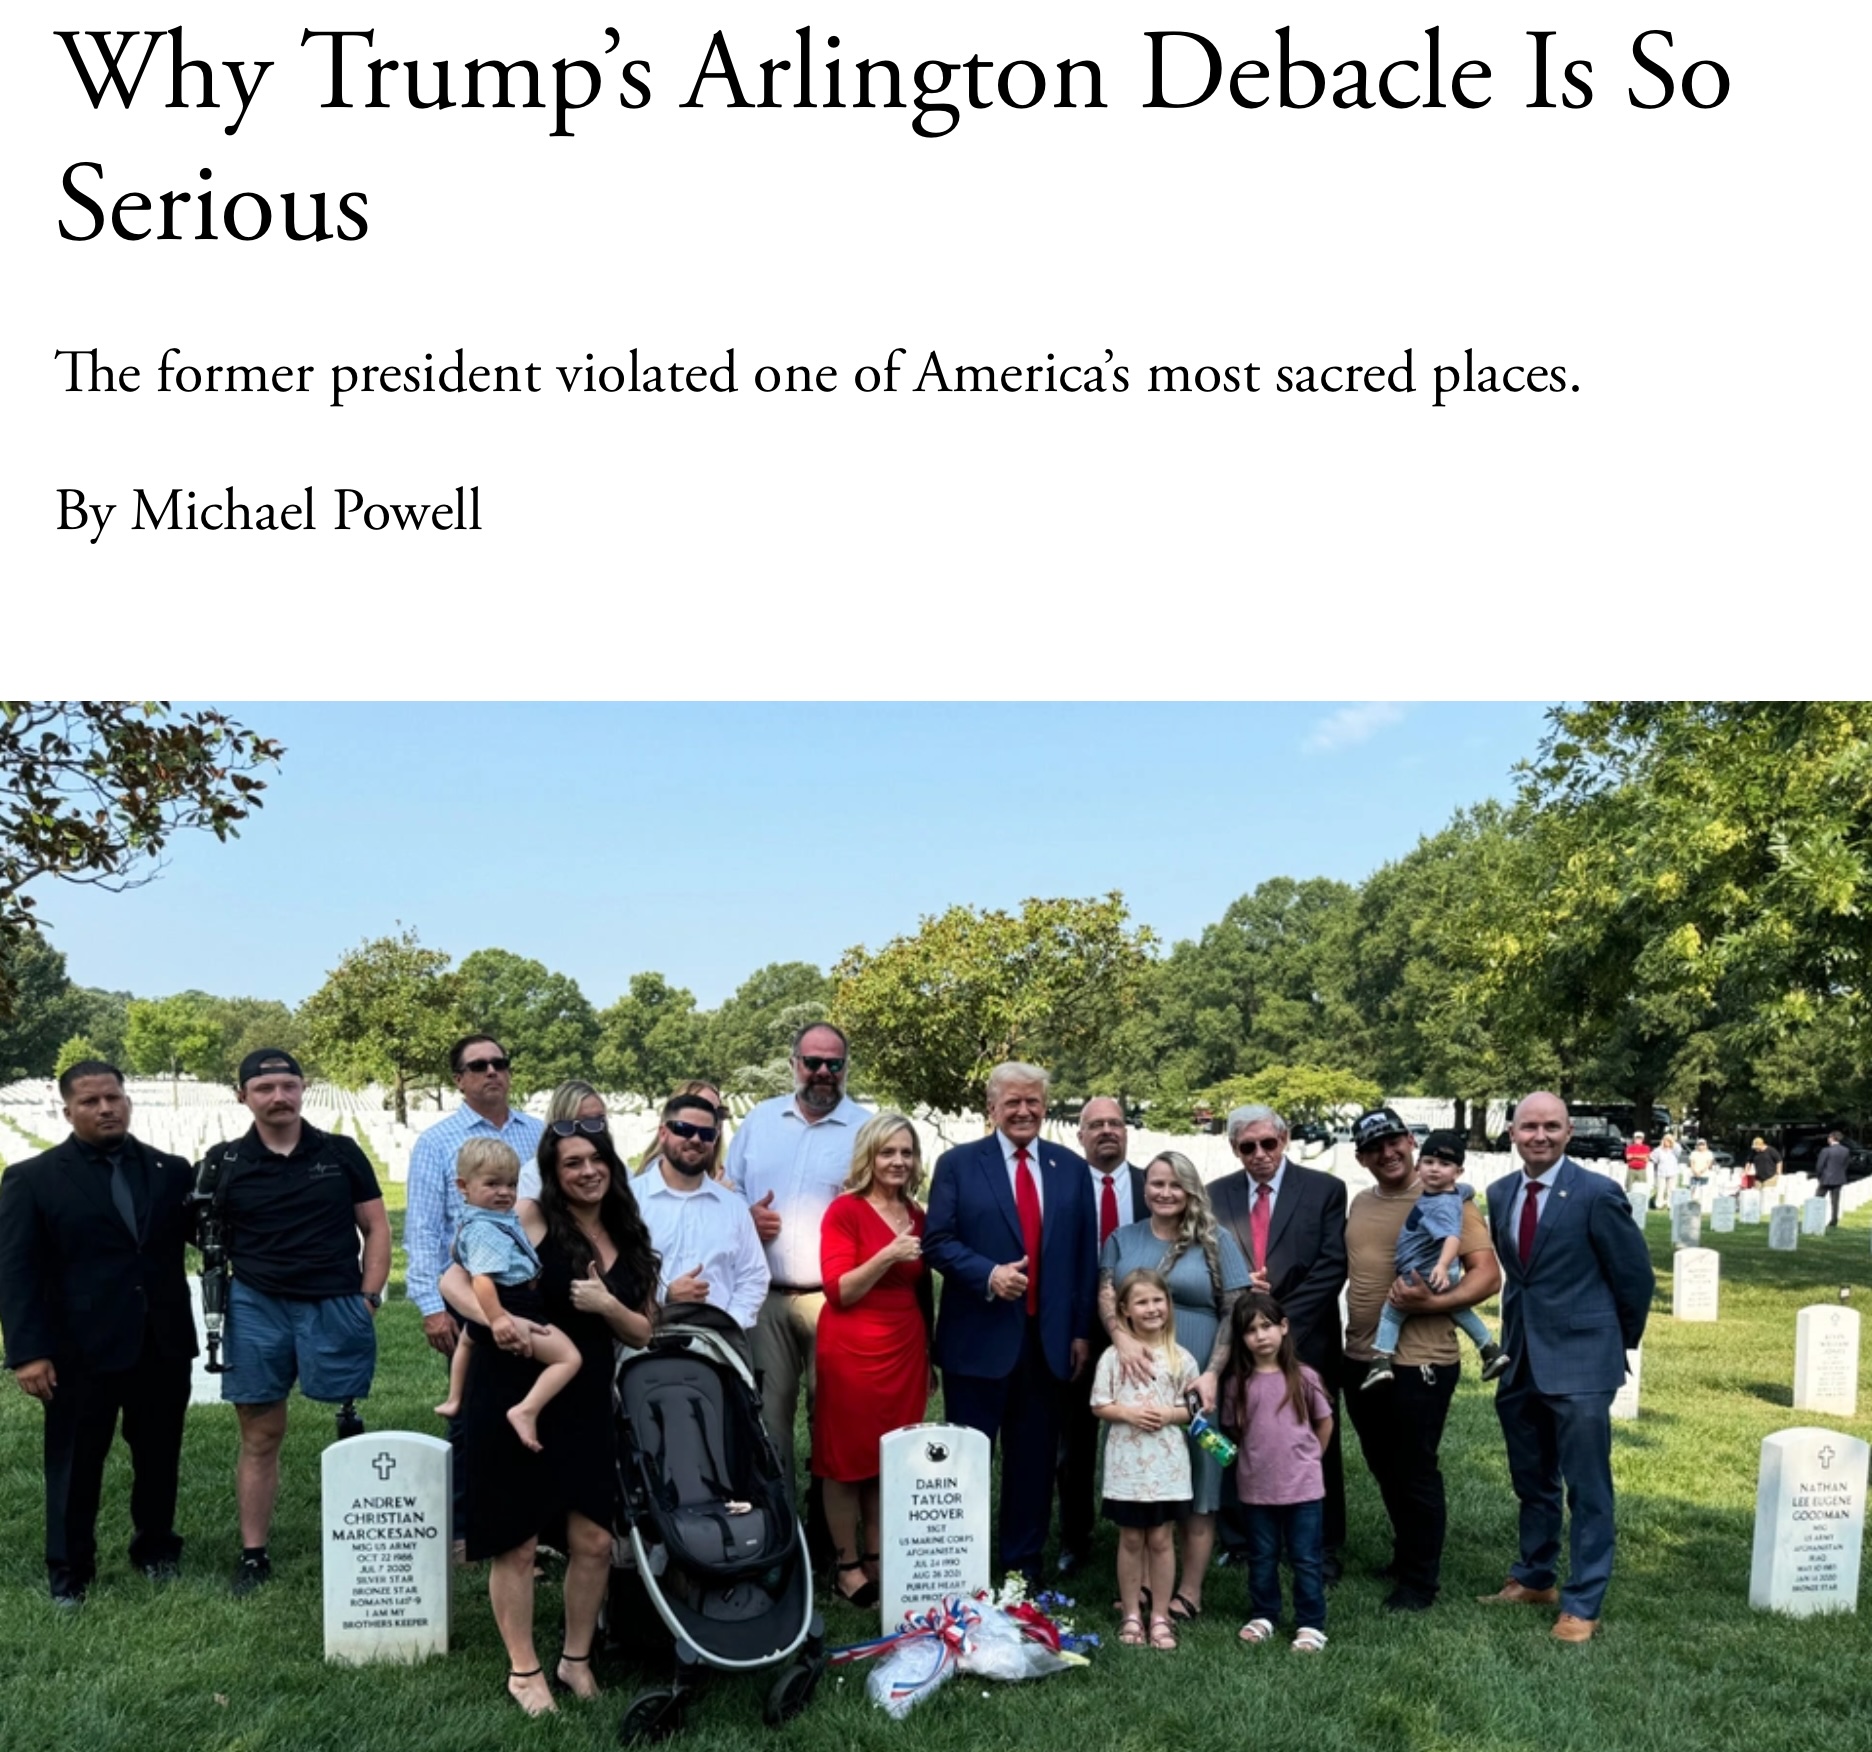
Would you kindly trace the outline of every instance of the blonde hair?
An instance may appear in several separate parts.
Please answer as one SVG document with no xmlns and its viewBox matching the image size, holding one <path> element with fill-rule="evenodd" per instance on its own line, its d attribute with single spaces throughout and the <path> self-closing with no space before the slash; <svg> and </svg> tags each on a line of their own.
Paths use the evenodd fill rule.
<svg viewBox="0 0 1872 1752">
<path fill-rule="evenodd" d="M 521 1165 L 517 1154 L 504 1142 L 497 1138 L 477 1137 L 466 1140 L 457 1154 L 455 1167 L 457 1179 L 465 1185 L 492 1178 L 497 1172 L 518 1179 Z"/>
<path fill-rule="evenodd" d="M 861 1126 L 854 1140 L 852 1164 L 842 1190 L 861 1195 L 866 1194 L 874 1181 L 876 1156 L 883 1146 L 901 1130 L 909 1133 L 914 1154 L 914 1167 L 905 1187 L 905 1199 L 913 1199 L 921 1189 L 923 1182 L 923 1161 L 920 1142 L 911 1119 L 899 1112 L 887 1110 L 878 1113 Z"/>
<path fill-rule="evenodd" d="M 604 1097 L 591 1083 L 578 1079 L 570 1079 L 560 1083 L 550 1096 L 545 1116 L 546 1123 L 577 1118 L 579 1109 L 587 1099 L 597 1099 L 604 1106 Z"/>
<path fill-rule="evenodd" d="M 1176 1350 L 1175 1317 L 1175 1303 L 1163 1273 L 1147 1268 L 1139 1268 L 1128 1272 L 1116 1288 L 1117 1312 L 1127 1331 L 1142 1342 L 1151 1343 L 1132 1329 L 1127 1310 L 1128 1300 L 1133 1291 L 1141 1287 L 1155 1288 L 1164 1296 L 1166 1303 L 1166 1320 L 1162 1335 L 1155 1343 L 1166 1358 L 1173 1358 Z"/>
<path fill-rule="evenodd" d="M 1189 1157 L 1175 1150 L 1164 1150 L 1154 1157 L 1144 1170 L 1147 1181 L 1151 1167 L 1160 1161 L 1169 1165 L 1186 1198 L 1177 1236 L 1164 1260 L 1163 1272 L 1170 1273 L 1182 1255 L 1193 1247 L 1200 1251 L 1206 1266 L 1219 1319 L 1222 1295 L 1218 1228 L 1201 1175 Z"/>
</svg>

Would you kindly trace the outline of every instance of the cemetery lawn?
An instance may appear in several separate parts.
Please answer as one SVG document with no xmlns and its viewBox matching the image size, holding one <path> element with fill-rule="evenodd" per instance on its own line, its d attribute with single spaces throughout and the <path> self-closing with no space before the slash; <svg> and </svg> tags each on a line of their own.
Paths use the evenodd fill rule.
<svg viewBox="0 0 1872 1752">
<path fill-rule="evenodd" d="M 1454 1752 L 1491 1747 L 1531 1752 L 1797 1752 L 1868 1745 L 1868 1620 L 1851 1614 L 1797 1621 L 1750 1611 L 1747 1590 L 1759 1441 L 1778 1428 L 1846 1423 L 1791 1411 L 1795 1311 L 1851 1285 L 1861 1312 L 1871 1303 L 1867 1211 L 1790 1255 L 1768 1252 L 1765 1225 L 1707 1239 L 1722 1255 L 1721 1320 L 1680 1326 L 1669 1318 L 1670 1250 L 1661 1218 L 1648 1231 L 1661 1286 L 1645 1348 L 1640 1421 L 1616 1426 L 1619 1558 L 1600 1638 L 1584 1648 L 1553 1644 L 1546 1611 L 1474 1604 L 1500 1584 L 1514 1551 L 1515 1514 L 1491 1400 L 1468 1358 L 1443 1449 L 1452 1507 L 1443 1601 L 1431 1613 L 1393 1618 L 1379 1608 L 1387 1586 L 1368 1572 L 1390 1555 L 1378 1499 L 1347 1432 L 1352 1531 L 1346 1579 L 1331 1592 L 1330 1648 L 1314 1658 L 1236 1642 L 1244 1604 L 1240 1571 L 1213 1573 L 1203 1615 L 1174 1654 L 1118 1647 L 1110 1618 L 1112 1531 L 1102 1528 L 1093 1571 L 1074 1578 L 1079 1626 L 1105 1636 L 1090 1668 L 1020 1687 L 957 1679 L 900 1725 L 865 1700 L 863 1664 L 831 1671 L 806 1715 L 777 1732 L 762 1726 L 760 1676 L 719 1675 L 692 1707 L 682 1744 L 706 1752 L 771 1744 L 780 1752 L 867 1752 L 889 1748 L 1262 1752 Z M 128 1566 L 126 1456 L 113 1452 L 100 1523 L 101 1573 L 82 1612 L 66 1617 L 52 1609 L 43 1587 L 39 1408 L 8 1383 L 0 1393 L 0 1610 L 11 1664 L 0 1689 L 0 1747 L 6 1752 L 440 1752 L 611 1745 L 624 1701 L 641 1680 L 628 1660 L 600 1657 L 606 1698 L 531 1724 L 508 1703 L 481 1567 L 457 1572 L 452 1654 L 421 1668 L 341 1669 L 324 1664 L 317 1531 L 320 1451 L 334 1436 L 330 1409 L 293 1400 L 272 1549 L 276 1581 L 243 1603 L 226 1590 L 238 1552 L 232 1489 L 234 1416 L 219 1406 L 191 1410 L 183 1461 L 184 1577 L 160 1595 Z M 402 1251 L 381 1321 L 378 1390 L 365 1407 L 370 1426 L 441 1433 L 430 1409 L 445 1383 L 401 1289 Z M 540 1588 L 540 1649 L 549 1669 L 557 1651 L 558 1587 Z M 830 1641 L 856 1641 L 869 1628 L 859 1613 L 827 1609 Z M 1872 1407 L 1862 1360 L 1859 1434 Z M 386 1187 L 399 1231 L 403 1187 Z"/>
</svg>

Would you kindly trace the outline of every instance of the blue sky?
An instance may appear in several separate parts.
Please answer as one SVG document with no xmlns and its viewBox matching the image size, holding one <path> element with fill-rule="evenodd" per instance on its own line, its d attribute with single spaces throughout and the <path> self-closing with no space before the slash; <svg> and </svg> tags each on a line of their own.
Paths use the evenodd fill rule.
<svg viewBox="0 0 1872 1752">
<path fill-rule="evenodd" d="M 154 997 L 185 988 L 301 1001 L 349 946 L 407 924 L 458 959 L 478 947 L 503 946 L 574 976 L 595 1005 L 613 1002 L 634 972 L 656 968 L 711 1008 L 765 962 L 804 959 L 825 967 L 855 943 L 875 947 L 953 904 L 1011 908 L 1027 897 L 1124 892 L 1133 917 L 1172 941 L 1195 934 L 1267 877 L 1325 875 L 1355 882 L 1444 824 L 1456 808 L 1511 791 L 1510 767 L 1536 747 L 1544 704 L 874 705 L 224 705 L 237 719 L 287 745 L 263 810 L 232 843 L 183 835 L 157 883 L 122 895 L 39 884 L 39 912 L 76 981 Z"/>
</svg>

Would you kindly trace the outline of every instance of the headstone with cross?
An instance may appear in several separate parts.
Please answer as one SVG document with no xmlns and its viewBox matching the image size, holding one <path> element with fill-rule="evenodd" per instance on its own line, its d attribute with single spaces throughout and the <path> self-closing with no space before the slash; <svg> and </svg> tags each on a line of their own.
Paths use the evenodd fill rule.
<svg viewBox="0 0 1872 1752">
<path fill-rule="evenodd" d="M 449 1620 L 451 1457 L 448 1443 L 428 1435 L 395 1431 L 352 1437 L 325 1448 L 322 1463 L 322 1520 L 325 1654 L 328 1660 L 358 1663 L 382 1660 L 412 1661 L 447 1651 Z"/>
<path fill-rule="evenodd" d="M 881 1622 L 894 1629 L 906 1611 L 924 1611 L 951 1594 L 965 1597 L 990 1585 L 990 1444 L 982 1432 L 960 1425 L 916 1424 L 887 1433 L 880 1440 L 880 1558 Z"/>
<path fill-rule="evenodd" d="M 1802 1616 L 1823 1612 L 1856 1611 L 1864 1529 L 1868 1465 L 1868 1443 L 1833 1430 L 1805 1427 L 1779 1431 L 1762 1442 L 1749 1594 L 1750 1606 Z"/>
<path fill-rule="evenodd" d="M 1855 1417 L 1859 1366 L 1860 1314 L 1835 1302 L 1802 1307 L 1797 1316 L 1793 1408 L 1843 1418 Z"/>
<path fill-rule="evenodd" d="M 1718 1320 L 1720 1255 L 1713 1250 L 1700 1247 L 1682 1247 L 1673 1257 L 1671 1313 L 1679 1321 L 1713 1321 Z"/>
</svg>

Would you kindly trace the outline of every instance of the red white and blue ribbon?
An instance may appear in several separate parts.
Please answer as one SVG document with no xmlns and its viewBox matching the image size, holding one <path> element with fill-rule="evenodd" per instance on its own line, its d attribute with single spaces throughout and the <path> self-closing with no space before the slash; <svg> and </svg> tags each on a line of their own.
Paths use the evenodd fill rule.
<svg viewBox="0 0 1872 1752">
<path fill-rule="evenodd" d="M 934 1684 L 949 1665 L 957 1660 L 967 1648 L 973 1630 L 981 1621 L 981 1610 L 974 1602 L 946 1595 L 940 1605 L 921 1612 L 906 1613 L 899 1629 L 876 1638 L 828 1651 L 827 1660 L 840 1665 L 902 1648 L 912 1655 L 926 1655 L 926 1659 L 906 1663 L 906 1671 L 893 1681 L 888 1694 L 893 1702 L 914 1697 Z"/>
</svg>

